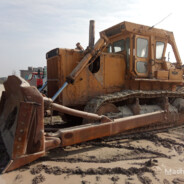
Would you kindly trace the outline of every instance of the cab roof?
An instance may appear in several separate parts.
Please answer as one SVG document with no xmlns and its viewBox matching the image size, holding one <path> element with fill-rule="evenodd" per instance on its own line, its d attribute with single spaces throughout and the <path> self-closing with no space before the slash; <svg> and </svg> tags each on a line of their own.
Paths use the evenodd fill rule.
<svg viewBox="0 0 184 184">
<path fill-rule="evenodd" d="M 131 33 L 141 35 L 147 36 L 151 36 L 151 35 L 160 37 L 166 39 L 172 35 L 173 35 L 173 33 L 165 30 L 156 28 L 143 25 L 130 22 L 125 21 L 111 27 L 100 32 L 100 36 L 101 34 L 105 34 L 108 38 L 115 37 L 122 34 Z"/>
</svg>

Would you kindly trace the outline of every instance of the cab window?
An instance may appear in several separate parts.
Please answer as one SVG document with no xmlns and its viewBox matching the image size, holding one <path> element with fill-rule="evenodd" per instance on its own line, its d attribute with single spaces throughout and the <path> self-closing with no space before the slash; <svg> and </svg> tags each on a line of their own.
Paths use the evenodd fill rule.
<svg viewBox="0 0 184 184">
<path fill-rule="evenodd" d="M 112 53 L 112 45 L 108 45 L 107 49 L 108 53 Z"/>
<path fill-rule="evenodd" d="M 172 46 L 168 43 L 167 42 L 166 52 L 165 53 L 166 61 L 170 62 L 175 63 L 177 62 L 175 56 Z"/>
<path fill-rule="evenodd" d="M 164 48 L 165 45 L 164 42 L 157 41 L 156 44 L 156 59 L 160 60 L 161 59 L 162 59 Z"/>
<path fill-rule="evenodd" d="M 120 52 L 124 50 L 125 48 L 125 40 L 120 40 L 113 43 L 113 49 L 115 53 L 118 52 Z"/>
<path fill-rule="evenodd" d="M 137 57 L 146 58 L 148 57 L 148 40 L 143 38 L 137 38 Z"/>
</svg>

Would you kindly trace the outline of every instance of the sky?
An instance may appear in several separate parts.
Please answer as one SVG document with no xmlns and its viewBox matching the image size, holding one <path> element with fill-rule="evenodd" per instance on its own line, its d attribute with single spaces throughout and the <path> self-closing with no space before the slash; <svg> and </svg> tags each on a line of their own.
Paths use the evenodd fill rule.
<svg viewBox="0 0 184 184">
<path fill-rule="evenodd" d="M 184 41 L 183 32 L 184 26 L 183 22 L 184 14 L 182 0 L 130 0 L 0 0 L 0 77 L 5 77 L 14 73 L 18 75 L 20 74 L 19 70 L 23 69 L 27 69 L 28 66 L 41 67 L 46 66 L 46 60 L 45 56 L 48 51 L 58 47 L 61 48 L 75 48 L 76 43 L 80 42 L 83 47 L 86 48 L 89 41 L 89 20 L 95 20 L 95 40 L 99 39 L 99 32 L 107 28 L 124 21 L 128 21 L 149 26 L 153 26 L 169 14 L 171 14 L 168 18 L 156 26 L 156 28 L 165 29 L 174 32 L 175 38 L 180 54 L 182 60 L 184 60 L 184 54 L 183 50 L 184 46 Z"/>
</svg>

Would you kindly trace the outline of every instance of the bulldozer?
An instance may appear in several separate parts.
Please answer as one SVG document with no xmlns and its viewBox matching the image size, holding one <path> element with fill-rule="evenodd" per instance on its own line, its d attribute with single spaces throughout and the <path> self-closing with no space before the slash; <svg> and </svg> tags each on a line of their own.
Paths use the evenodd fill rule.
<svg viewBox="0 0 184 184">
<path fill-rule="evenodd" d="M 7 172 L 16 169 L 37 159 L 45 155 L 48 150 L 60 147 L 64 147 L 104 137 L 116 135 L 122 133 L 130 133 L 160 129 L 178 126 L 184 124 L 184 108 L 183 75 L 182 62 L 176 44 L 173 33 L 168 31 L 147 26 L 124 21 L 100 32 L 100 38 L 94 45 L 94 21 L 90 21 L 89 46 L 85 50 L 78 42 L 75 49 L 63 49 L 57 48 L 50 51 L 46 54 L 47 64 L 47 83 L 39 90 L 29 84 L 21 78 L 16 76 L 9 76 L 4 85 L 5 90 L 2 94 L 0 105 L 0 143 L 4 150 L 1 154 L 1 162 L 3 162 L 1 172 Z M 50 115 L 53 116 L 56 112 L 63 118 L 68 126 L 64 128 L 60 128 L 48 131 L 44 127 L 44 116 Z M 172 63 L 166 59 L 166 49 L 169 44 L 173 50 L 176 62 Z M 47 96 L 43 95 L 41 92 L 47 84 Z"/>
</svg>

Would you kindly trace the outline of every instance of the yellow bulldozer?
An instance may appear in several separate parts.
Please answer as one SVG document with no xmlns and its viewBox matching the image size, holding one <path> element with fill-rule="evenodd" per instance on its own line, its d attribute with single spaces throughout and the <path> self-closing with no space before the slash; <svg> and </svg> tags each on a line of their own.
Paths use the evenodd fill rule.
<svg viewBox="0 0 184 184">
<path fill-rule="evenodd" d="M 46 151 L 58 147 L 63 147 L 99 138 L 114 135 L 121 133 L 129 133 L 143 131 L 148 131 L 182 125 L 184 122 L 184 110 L 183 73 L 182 64 L 175 41 L 173 33 L 168 31 L 128 22 L 123 22 L 109 28 L 101 32 L 99 40 L 94 44 L 94 22 L 91 21 L 90 28 L 89 45 L 85 51 L 78 42 L 76 49 L 63 49 L 57 48 L 50 51 L 46 54 L 47 62 L 47 82 L 40 90 L 38 90 L 19 77 L 13 76 L 9 76 L 7 81 L 4 84 L 5 90 L 2 95 L 0 105 L 0 142 L 5 151 L 0 156 L 4 163 L 2 172 L 11 171 L 35 160 L 45 155 Z M 54 131 L 46 132 L 44 128 L 44 115 L 53 115 L 56 111 L 68 124 L 68 128 L 61 128 Z M 166 50 L 168 45 L 172 47 L 176 62 L 176 64 L 166 60 Z M 47 96 L 41 94 L 41 92 L 47 84 Z"/>
</svg>

